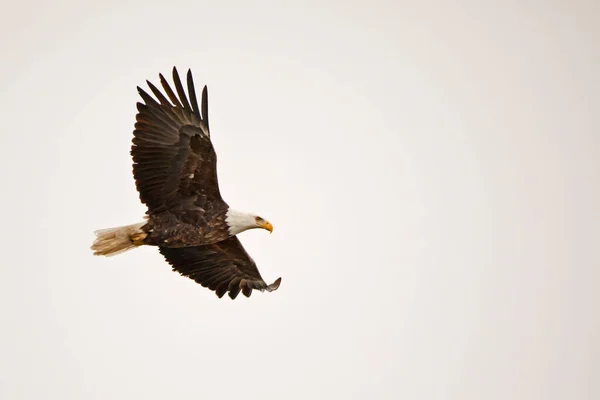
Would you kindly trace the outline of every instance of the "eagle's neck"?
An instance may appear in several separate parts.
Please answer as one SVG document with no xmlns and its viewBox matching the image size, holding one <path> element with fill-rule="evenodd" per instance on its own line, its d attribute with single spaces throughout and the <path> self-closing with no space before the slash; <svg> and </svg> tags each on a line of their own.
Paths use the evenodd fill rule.
<svg viewBox="0 0 600 400">
<path fill-rule="evenodd" d="M 226 221 L 230 235 L 236 235 L 244 231 L 249 229 L 258 228 L 255 217 L 253 214 L 237 211 L 238 210 L 229 209 L 226 214 Z"/>
</svg>

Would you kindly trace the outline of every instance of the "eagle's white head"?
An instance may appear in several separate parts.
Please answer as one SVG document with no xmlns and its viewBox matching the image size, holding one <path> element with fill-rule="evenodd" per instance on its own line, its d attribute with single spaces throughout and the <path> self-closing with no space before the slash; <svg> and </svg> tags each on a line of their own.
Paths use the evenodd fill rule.
<svg viewBox="0 0 600 400">
<path fill-rule="evenodd" d="M 225 220 L 228 226 L 229 233 L 232 235 L 236 235 L 246 230 L 260 228 L 267 230 L 272 233 L 273 227 L 271 223 L 264 219 L 256 215 L 229 209 L 227 212 Z"/>
</svg>

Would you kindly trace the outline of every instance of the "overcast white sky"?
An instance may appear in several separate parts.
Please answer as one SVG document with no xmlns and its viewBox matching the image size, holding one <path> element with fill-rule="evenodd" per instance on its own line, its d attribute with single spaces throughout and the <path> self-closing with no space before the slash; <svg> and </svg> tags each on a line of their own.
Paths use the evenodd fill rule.
<svg viewBox="0 0 600 400">
<path fill-rule="evenodd" d="M 600 399 L 600 210 L 600 86 L 599 5 L 593 1 L 433 1 L 259 2 L 197 1 L 59 1 L 4 4 L 0 19 L 0 74 L 2 207 L 0 301 L 0 398 L 5 399 L 320 399 Z M 133 182 L 129 149 L 138 98 L 135 87 L 175 66 L 194 70 L 196 85 L 209 84 L 211 130 L 219 158 L 220 188 L 231 207 L 259 213 L 275 225 L 273 236 L 257 230 L 240 235 L 267 282 L 283 276 L 280 290 L 229 301 L 172 272 L 155 248 L 143 248 L 112 258 L 94 258 L 89 249 L 95 229 L 137 222 L 144 213 Z"/>
</svg>

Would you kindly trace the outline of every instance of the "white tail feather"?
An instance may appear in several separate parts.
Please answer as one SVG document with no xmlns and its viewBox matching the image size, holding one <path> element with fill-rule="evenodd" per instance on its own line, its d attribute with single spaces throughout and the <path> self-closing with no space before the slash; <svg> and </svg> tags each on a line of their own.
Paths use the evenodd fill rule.
<svg viewBox="0 0 600 400">
<path fill-rule="evenodd" d="M 94 252 L 94 255 L 98 255 L 111 256 L 116 255 L 142 245 L 143 239 L 148 235 L 140 229 L 146 224 L 146 222 L 136 223 L 136 224 L 94 231 L 96 238 L 91 248 Z"/>
</svg>

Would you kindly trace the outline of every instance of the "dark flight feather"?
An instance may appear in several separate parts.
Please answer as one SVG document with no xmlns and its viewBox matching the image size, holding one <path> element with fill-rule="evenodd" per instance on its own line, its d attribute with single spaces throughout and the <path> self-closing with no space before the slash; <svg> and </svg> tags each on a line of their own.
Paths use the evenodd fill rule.
<svg viewBox="0 0 600 400">
<path fill-rule="evenodd" d="M 204 124 L 206 125 L 207 133 L 210 137 L 209 121 L 208 108 L 208 90 L 206 85 L 205 85 L 202 92 L 202 111 L 201 111 L 203 118 Z"/>
<path fill-rule="evenodd" d="M 182 104 L 181 103 L 175 95 L 168 83 L 162 74 L 159 74 L 159 77 L 161 84 L 167 95 L 175 107 L 183 108 Z"/>
<path fill-rule="evenodd" d="M 222 207 L 227 207 L 220 194 L 216 168 L 217 157 L 209 137 L 207 124 L 199 113 L 193 82 L 188 76 L 187 84 L 194 107 L 190 105 L 176 69 L 173 69 L 173 77 L 179 99 L 161 73 L 160 80 L 166 96 L 159 91 L 157 87 L 149 83 L 149 87 L 158 100 L 156 100 L 138 86 L 138 91 L 144 102 L 138 104 L 138 111 L 131 154 L 134 160 L 133 171 L 141 201 L 147 205 L 149 213 L 180 209 L 185 204 L 192 204 L 202 209 L 213 209 L 218 204 Z"/>
<path fill-rule="evenodd" d="M 188 70 L 187 75 L 187 80 L 188 92 L 189 92 L 192 109 L 195 113 L 199 113 L 200 111 L 198 105 L 193 79 L 191 71 L 192 70 Z M 202 115 L 205 119 L 208 115 Z"/>
<path fill-rule="evenodd" d="M 172 105 L 169 101 L 156 86 L 151 83 L 150 81 L 146 80 L 147 83 L 153 93 L 159 100 L 161 104 L 165 106 L 172 107 Z"/>
<path fill-rule="evenodd" d="M 241 292 L 248 298 L 253 290 L 266 291 L 275 291 L 281 283 L 281 277 L 269 285 L 263 280 L 254 262 L 244 249 L 237 237 L 234 236 L 216 244 L 192 247 L 176 248 L 159 247 L 160 251 L 168 262 L 172 265 L 173 270 L 192 279 L 203 286 L 216 291 L 217 296 L 221 297 L 229 291 L 229 296 L 233 299 Z"/>
</svg>

